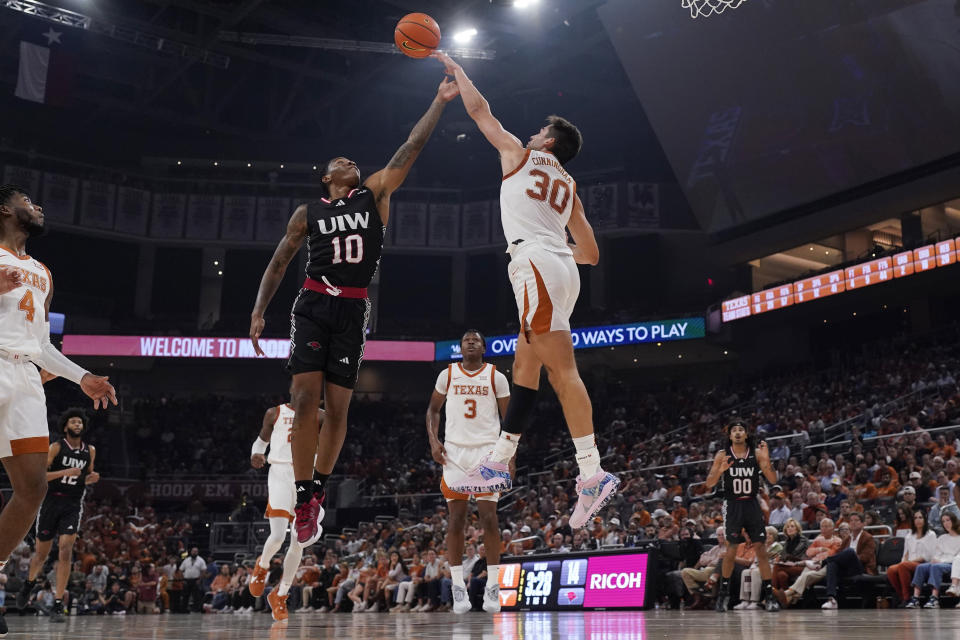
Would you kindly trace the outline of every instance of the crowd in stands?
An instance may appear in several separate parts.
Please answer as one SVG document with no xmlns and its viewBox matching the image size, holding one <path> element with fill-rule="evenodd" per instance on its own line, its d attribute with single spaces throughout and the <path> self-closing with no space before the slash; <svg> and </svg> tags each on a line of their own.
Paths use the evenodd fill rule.
<svg viewBox="0 0 960 640">
<path fill-rule="evenodd" d="M 960 593 L 960 562 L 952 569 L 960 474 L 960 427 L 960 396 L 956 379 L 960 366 L 956 337 L 949 331 L 929 340 L 896 340 L 853 356 L 829 371 L 803 372 L 707 390 L 674 389 L 640 395 L 614 383 L 592 391 L 605 467 L 622 474 L 622 489 L 596 521 L 578 531 L 568 526 L 576 470 L 558 405 L 543 394 L 534 424 L 521 447 L 518 487 L 501 500 L 499 545 L 503 554 L 558 553 L 613 547 L 663 546 L 674 571 L 660 586 L 665 606 L 706 606 L 716 589 L 719 554 L 723 543 L 721 503 L 702 486 L 709 460 L 725 443 L 721 425 L 735 414 L 768 442 L 779 481 L 760 496 L 770 527 L 768 549 L 775 558 L 773 582 L 785 606 L 811 605 L 814 584 L 827 585 L 825 605 L 844 606 L 835 586 L 844 576 L 887 572 L 892 604 L 918 607 Z M 120 507 L 101 505 L 87 518 L 77 551 L 78 568 L 70 583 L 81 612 L 174 611 L 244 612 L 267 606 L 245 588 L 253 558 L 241 563 L 190 560 L 191 520 L 159 518 L 149 507 L 129 514 Z M 309 549 L 287 601 L 290 610 L 364 611 L 449 609 L 450 573 L 445 554 L 446 509 L 438 496 L 390 522 L 363 525 L 330 544 Z M 245 464 L 249 439 L 235 436 L 257 422 L 264 408 L 283 399 L 199 397 L 134 400 L 137 465 L 145 475 L 174 472 L 251 473 Z M 357 400 L 351 410 L 351 427 L 337 472 L 364 477 L 366 495 L 436 494 L 440 468 L 430 460 L 423 424 L 423 402 Z M 480 596 L 486 576 L 485 545 L 491 541 L 475 520 L 468 525 L 465 570 L 473 596 Z M 760 607 L 757 569 L 752 546 L 741 546 L 735 576 L 744 608 Z M 878 551 L 889 538 L 905 540 L 901 556 L 888 564 L 878 563 Z M 8 567 L 7 592 L 26 569 L 25 548 Z M 282 564 L 274 558 L 269 585 L 277 584 Z M 49 595 L 42 590 L 35 597 L 39 610 Z M 198 439 L 196 416 L 203 416 L 204 431 Z"/>
</svg>

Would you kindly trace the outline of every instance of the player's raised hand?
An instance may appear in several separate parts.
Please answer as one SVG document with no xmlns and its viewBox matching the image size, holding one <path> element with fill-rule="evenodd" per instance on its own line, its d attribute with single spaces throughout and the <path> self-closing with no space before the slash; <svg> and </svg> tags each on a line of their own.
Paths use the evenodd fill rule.
<svg viewBox="0 0 960 640">
<path fill-rule="evenodd" d="M 98 376 L 88 373 L 83 376 L 80 382 L 81 389 L 86 395 L 92 399 L 95 409 L 108 408 L 108 402 L 116 406 L 118 403 L 114 387 L 108 382 L 109 378 L 102 376 Z"/>
<path fill-rule="evenodd" d="M 263 315 L 253 315 L 252 313 L 249 335 L 252 342 L 255 353 L 259 356 L 264 356 L 265 354 L 261 348 L 258 341 L 261 334 L 265 326 L 265 321 Z"/>
<path fill-rule="evenodd" d="M 264 467 L 266 460 L 264 454 L 258 453 L 252 455 L 250 463 L 252 467 L 256 469 L 260 469 Z"/>
<path fill-rule="evenodd" d="M 766 441 L 762 441 L 757 444 L 756 448 L 756 452 L 757 460 L 761 465 L 769 464 L 770 460 L 768 447 Z"/>
<path fill-rule="evenodd" d="M 720 460 L 718 468 L 719 473 L 723 473 L 730 469 L 734 464 L 734 460 L 732 456 L 723 456 Z"/>
<path fill-rule="evenodd" d="M 451 57 L 442 51 L 436 50 L 430 55 L 440 61 L 444 66 L 446 74 L 453 76 L 458 69 L 461 69 L 460 65 L 454 61 Z"/>
<path fill-rule="evenodd" d="M 435 440 L 430 443 L 431 449 L 431 453 L 433 460 L 442 465 L 445 465 L 446 453 L 444 446 L 439 440 Z"/>
<path fill-rule="evenodd" d="M 443 81 L 439 86 L 437 95 L 443 102 L 448 102 L 454 99 L 459 93 L 459 87 L 455 81 L 450 81 L 445 77 Z"/>
<path fill-rule="evenodd" d="M 6 265 L 0 265 L 0 295 L 13 291 L 22 285 L 23 279 L 22 273 L 14 267 Z"/>
</svg>

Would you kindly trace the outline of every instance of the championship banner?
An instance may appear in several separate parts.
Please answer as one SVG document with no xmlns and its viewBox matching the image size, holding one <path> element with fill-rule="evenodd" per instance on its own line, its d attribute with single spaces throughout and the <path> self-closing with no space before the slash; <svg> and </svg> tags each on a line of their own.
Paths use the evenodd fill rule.
<svg viewBox="0 0 960 640">
<path fill-rule="evenodd" d="M 398 202 L 396 208 L 395 217 L 396 221 L 395 230 L 395 246 L 425 246 L 427 237 L 427 213 L 428 207 L 426 203 L 418 202 Z"/>
<path fill-rule="evenodd" d="M 483 246 L 489 244 L 490 230 L 490 201 L 475 201 L 465 203 L 462 208 L 462 247 L 469 247 Z"/>
<path fill-rule="evenodd" d="M 259 197 L 257 201 L 257 222 L 255 240 L 276 243 L 284 236 L 288 221 L 292 213 L 290 209 L 292 199 L 279 197 Z"/>
<path fill-rule="evenodd" d="M 460 206 L 456 204 L 446 203 L 434 203 L 429 206 L 430 218 L 429 246 L 434 247 L 459 247 Z"/>
<path fill-rule="evenodd" d="M 186 194 L 170 193 L 155 193 L 153 200 L 153 213 L 151 221 L 150 235 L 159 238 L 179 238 L 183 236 L 183 231 L 187 197 Z"/>
<path fill-rule="evenodd" d="M 583 349 L 655 342 L 696 339 L 705 338 L 705 321 L 703 317 L 689 317 L 685 318 L 618 325 L 572 328 L 571 335 L 574 349 Z M 484 356 L 493 357 L 513 355 L 516 348 L 517 334 L 486 337 L 487 347 Z M 436 361 L 461 360 L 459 339 L 436 342 Z"/>
<path fill-rule="evenodd" d="M 42 198 L 38 201 L 44 209 L 45 218 L 59 222 L 74 223 L 77 205 L 79 181 L 75 178 L 55 173 L 44 173 L 42 193 Z"/>
<path fill-rule="evenodd" d="M 90 335 L 64 335 L 61 349 L 65 355 L 86 356 L 153 357 L 246 359 L 258 358 L 248 337 L 227 338 L 211 337 L 131 336 Z M 364 361 L 409 361 L 432 362 L 434 358 L 434 343 L 419 341 L 384 341 L 373 340 L 365 342 Z M 260 339 L 259 344 L 267 359 L 285 359 L 289 358 L 290 338 L 278 339 Z"/>
<path fill-rule="evenodd" d="M 218 195 L 202 194 L 191 194 L 188 199 L 186 225 L 186 237 L 193 239 L 217 239 L 219 230 L 221 202 L 222 198 Z"/>
<path fill-rule="evenodd" d="M 116 196 L 116 185 L 97 181 L 86 180 L 82 182 L 80 210 L 80 226 L 104 229 L 112 229 L 114 225 L 114 215 Z"/>
<path fill-rule="evenodd" d="M 254 218 L 256 207 L 256 198 L 252 196 L 224 196 L 223 201 L 223 219 L 219 236 L 223 240 L 237 240 L 248 241 L 253 239 Z"/>
<path fill-rule="evenodd" d="M 618 186 L 615 182 L 590 186 L 587 191 L 586 212 L 590 220 L 600 229 L 609 229 L 618 227 L 617 215 L 618 211 Z"/>
<path fill-rule="evenodd" d="M 40 171 L 14 165 L 7 165 L 4 167 L 3 184 L 13 184 L 27 190 L 27 194 L 33 199 L 37 199 L 40 194 L 39 188 L 41 175 Z M 38 203 L 43 206 L 43 202 Z"/>
<path fill-rule="evenodd" d="M 119 187 L 117 194 L 117 200 L 114 230 L 121 232 L 138 235 L 146 235 L 147 223 L 150 206 L 151 195 L 149 191 L 128 187 Z"/>
<path fill-rule="evenodd" d="M 659 187 L 658 183 L 626 182 L 626 226 L 633 228 L 656 228 L 660 226 L 659 198 Z"/>
</svg>

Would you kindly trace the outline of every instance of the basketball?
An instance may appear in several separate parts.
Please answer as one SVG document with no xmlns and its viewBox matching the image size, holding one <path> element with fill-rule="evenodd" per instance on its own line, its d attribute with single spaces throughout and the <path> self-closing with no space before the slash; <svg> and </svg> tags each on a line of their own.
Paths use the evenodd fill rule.
<svg viewBox="0 0 960 640">
<path fill-rule="evenodd" d="M 395 44 L 406 56 L 414 58 L 423 58 L 428 56 L 439 46 L 441 35 L 437 22 L 429 16 L 423 13 L 412 13 L 404 16 L 399 22 L 395 30 Z"/>
</svg>

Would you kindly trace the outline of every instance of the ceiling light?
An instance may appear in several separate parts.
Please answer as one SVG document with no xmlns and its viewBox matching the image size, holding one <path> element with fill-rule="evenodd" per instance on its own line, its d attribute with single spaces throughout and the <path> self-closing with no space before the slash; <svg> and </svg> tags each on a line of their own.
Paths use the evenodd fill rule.
<svg viewBox="0 0 960 640">
<path fill-rule="evenodd" d="M 513 6 L 520 9 L 523 9 L 537 4 L 539 0 L 514 0 Z"/>
<path fill-rule="evenodd" d="M 471 28 L 464 29 L 454 34 L 453 37 L 454 41 L 460 44 L 465 44 L 471 41 L 478 33 L 477 29 L 471 27 Z"/>
</svg>

